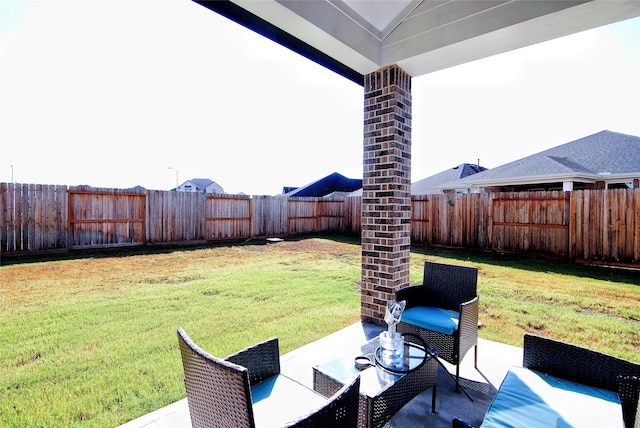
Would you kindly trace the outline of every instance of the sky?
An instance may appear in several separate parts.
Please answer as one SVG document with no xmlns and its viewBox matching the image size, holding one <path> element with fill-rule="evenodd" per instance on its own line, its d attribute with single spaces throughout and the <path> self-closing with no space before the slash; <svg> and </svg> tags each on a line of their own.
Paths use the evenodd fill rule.
<svg viewBox="0 0 640 428">
<path fill-rule="evenodd" d="M 362 178 L 363 88 L 277 44 L 187 0 L 0 0 L 0 182 L 77 185 L 116 188 L 142 187 L 166 191 L 190 178 L 210 178 L 230 193 L 269 195 L 281 193 L 283 186 L 302 186 L 336 171 L 350 178 Z M 478 163 L 488 169 L 605 130 L 640 136 L 640 18 L 636 18 L 413 78 L 412 178 L 414 182 L 462 163 Z"/>
</svg>

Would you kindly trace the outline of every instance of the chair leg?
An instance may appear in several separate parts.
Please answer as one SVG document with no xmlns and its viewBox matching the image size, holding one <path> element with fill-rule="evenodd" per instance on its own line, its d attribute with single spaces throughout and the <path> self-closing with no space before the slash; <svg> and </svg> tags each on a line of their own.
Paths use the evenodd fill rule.
<svg viewBox="0 0 640 428">
<path fill-rule="evenodd" d="M 454 418 L 452 421 L 452 428 L 473 428 L 472 426 L 465 422 L 457 418 Z"/>
<path fill-rule="evenodd" d="M 432 388 L 432 413 L 436 414 L 436 400 L 437 386 L 435 383 Z"/>
<path fill-rule="evenodd" d="M 477 363 L 478 355 L 478 347 L 476 344 L 474 347 L 474 367 L 477 371 L 478 367 Z"/>
<path fill-rule="evenodd" d="M 473 402 L 473 400 L 469 394 L 459 385 L 459 365 L 460 364 L 456 365 L 456 375 L 454 379 L 454 376 L 447 369 L 445 365 L 440 360 L 437 356 L 435 356 L 436 360 L 440 366 L 441 366 L 444 371 L 456 385 L 456 392 L 462 391 L 465 394 L 469 400 Z"/>
</svg>

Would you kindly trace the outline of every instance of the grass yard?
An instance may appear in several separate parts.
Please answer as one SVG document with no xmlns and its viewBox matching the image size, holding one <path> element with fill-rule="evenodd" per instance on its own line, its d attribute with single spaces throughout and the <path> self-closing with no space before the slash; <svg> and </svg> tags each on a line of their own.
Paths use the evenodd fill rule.
<svg viewBox="0 0 640 428">
<path fill-rule="evenodd" d="M 411 281 L 421 282 L 420 265 L 424 259 L 455 264 L 464 264 L 479 267 L 478 290 L 480 297 L 480 321 L 484 324 L 479 333 L 481 338 L 522 347 L 523 332 L 545 336 L 591 348 L 640 363 L 640 272 L 599 266 L 574 265 L 563 261 L 555 261 L 538 258 L 449 250 L 432 249 L 428 251 L 412 251 Z"/>
<path fill-rule="evenodd" d="M 357 240 L 333 237 L 318 237 L 267 244 L 255 240 L 232 246 L 217 245 L 176 249 L 131 249 L 55 256 L 56 260 L 15 260 L 0 269 L 0 426 L 115 426 L 185 397 L 176 330 L 182 326 L 196 342 L 215 355 L 223 356 L 264 339 L 278 335 L 283 354 L 359 320 L 360 245 Z M 640 276 L 637 272 L 580 266 L 535 259 L 448 250 L 416 249 L 412 253 L 411 282 L 420 282 L 424 259 L 478 266 L 482 329 L 480 337 L 520 346 L 525 330 L 577 343 L 640 362 Z"/>
</svg>

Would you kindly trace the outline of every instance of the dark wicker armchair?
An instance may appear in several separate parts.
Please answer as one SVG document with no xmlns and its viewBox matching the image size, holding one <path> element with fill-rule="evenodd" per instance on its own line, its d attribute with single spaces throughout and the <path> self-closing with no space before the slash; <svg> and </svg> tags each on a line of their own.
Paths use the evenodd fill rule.
<svg viewBox="0 0 640 428">
<path fill-rule="evenodd" d="M 523 368 L 570 382 L 617 393 L 620 399 L 625 428 L 640 428 L 640 364 L 618 358 L 586 348 L 547 338 L 524 334 Z M 507 421 L 512 426 L 519 422 L 521 426 L 539 426 L 541 421 L 555 420 L 554 426 L 569 426 L 562 418 L 562 412 L 554 406 L 562 407 L 566 405 L 575 406 L 574 402 L 558 400 L 558 395 L 554 395 L 555 400 L 550 400 L 549 396 L 537 397 L 536 388 L 530 388 L 517 377 L 511 378 L 517 380 L 505 385 L 510 374 L 507 374 L 483 421 L 482 427 L 500 425 Z M 514 413 L 509 414 L 509 409 L 528 408 L 528 412 L 536 412 L 538 417 L 541 412 L 535 401 L 548 403 L 550 418 L 546 419 L 537 417 L 534 422 L 527 412 L 520 413 L 521 420 L 514 419 Z M 457 418 L 452 421 L 452 428 L 474 428 L 467 423 Z M 496 402 L 500 402 L 501 393 L 507 397 L 498 405 L 497 410 L 492 409 Z M 580 391 L 580 389 L 565 383 L 569 391 Z M 606 401 L 609 396 L 599 393 L 595 395 Z M 578 412 L 591 410 L 575 407 Z M 597 420 L 602 426 L 609 426 L 601 420 Z M 591 395 L 590 391 L 581 391 L 585 395 Z M 561 384 L 555 383 L 554 388 L 561 388 Z M 505 394 L 502 388 L 511 389 Z M 619 419 L 611 422 L 619 425 Z M 507 412 L 507 416 L 499 416 Z M 504 406 L 507 401 L 510 406 Z"/>
<path fill-rule="evenodd" d="M 360 378 L 356 377 L 342 389 L 328 399 L 280 373 L 279 345 L 276 337 L 231 355 L 225 359 L 216 358 L 198 347 L 183 330 L 179 328 L 178 336 L 184 371 L 188 405 L 193 427 L 252 427 L 264 425 L 295 427 L 357 427 Z"/>
<path fill-rule="evenodd" d="M 523 367 L 574 382 L 615 392 L 620 396 L 625 427 L 640 427 L 639 401 L 640 389 L 640 364 L 635 363 L 592 350 L 574 345 L 546 338 L 525 334 L 524 338 L 523 361 Z"/>
<path fill-rule="evenodd" d="M 438 351 L 438 357 L 456 366 L 456 390 L 459 390 L 459 377 L 460 363 L 468 351 L 474 346 L 474 365 L 477 369 L 478 311 L 479 299 L 477 292 L 477 268 L 429 262 L 425 262 L 423 284 L 409 286 L 396 291 L 396 301 L 407 301 L 405 312 L 397 328 L 397 332 L 415 334 L 423 339 L 429 347 Z"/>
</svg>

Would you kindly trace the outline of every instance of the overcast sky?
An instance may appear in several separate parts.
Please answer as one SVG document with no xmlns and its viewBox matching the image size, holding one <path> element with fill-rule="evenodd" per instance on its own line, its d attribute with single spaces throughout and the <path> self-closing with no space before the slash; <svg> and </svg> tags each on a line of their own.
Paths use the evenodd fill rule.
<svg viewBox="0 0 640 428">
<path fill-rule="evenodd" d="M 301 186 L 336 171 L 351 178 L 362 178 L 363 89 L 350 81 L 188 0 L 0 0 L 0 182 L 36 183 L 125 188 L 140 185 L 152 189 L 171 189 L 188 178 L 211 178 L 230 193 L 278 194 L 284 186 Z M 640 18 L 631 20 L 514 51 L 413 79 L 412 182 L 467 161 L 491 168 L 605 129 L 640 136 Z"/>
</svg>

